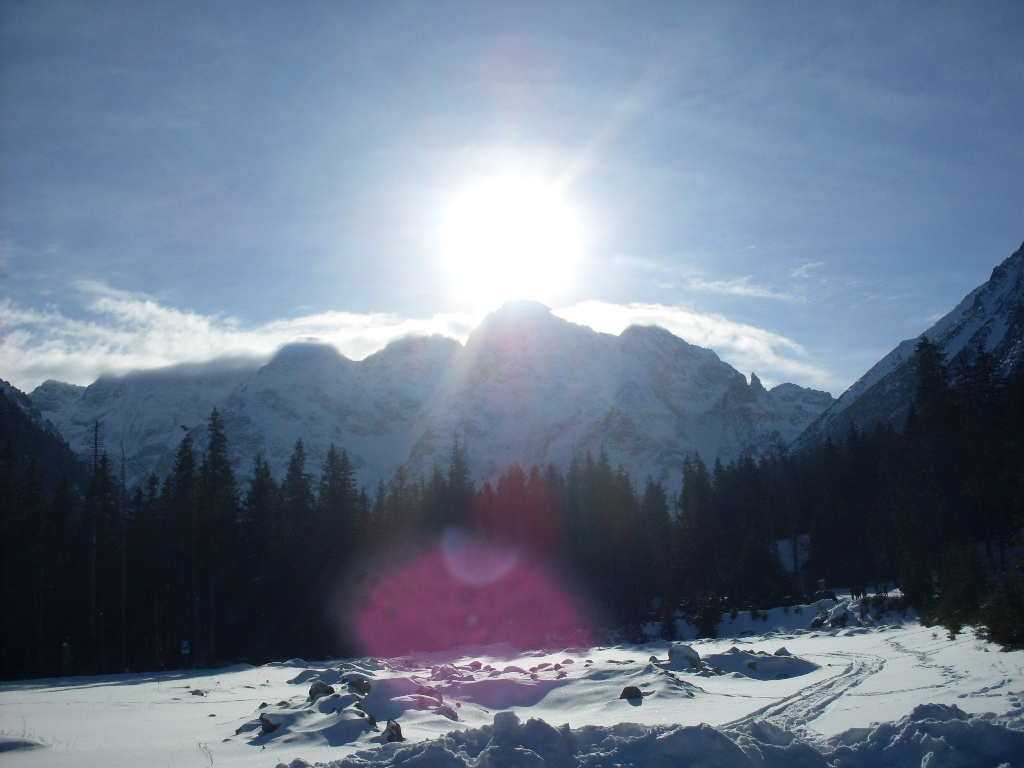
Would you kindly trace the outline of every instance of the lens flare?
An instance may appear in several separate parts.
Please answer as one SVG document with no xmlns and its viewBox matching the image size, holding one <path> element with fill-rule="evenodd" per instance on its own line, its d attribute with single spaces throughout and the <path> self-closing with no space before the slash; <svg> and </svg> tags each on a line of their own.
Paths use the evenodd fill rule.
<svg viewBox="0 0 1024 768">
<path fill-rule="evenodd" d="M 518 553 L 514 550 L 482 545 L 474 541 L 468 534 L 456 529 L 449 529 L 442 537 L 440 548 L 446 567 L 455 578 L 466 584 L 480 586 L 490 583 L 508 574 L 517 565 Z"/>
<path fill-rule="evenodd" d="M 487 544 L 462 533 L 450 532 L 426 552 L 377 579 L 351 617 L 350 626 L 364 653 L 379 656 L 398 656 L 416 652 L 434 652 L 472 645 L 507 644 L 519 650 L 587 645 L 595 640 L 579 604 L 548 571 L 511 550 Z"/>
</svg>

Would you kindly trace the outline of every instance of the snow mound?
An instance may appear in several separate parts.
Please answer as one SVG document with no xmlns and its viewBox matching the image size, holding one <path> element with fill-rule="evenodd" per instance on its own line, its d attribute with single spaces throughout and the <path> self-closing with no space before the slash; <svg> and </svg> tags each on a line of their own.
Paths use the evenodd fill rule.
<svg viewBox="0 0 1024 768">
<path fill-rule="evenodd" d="M 646 726 L 627 724 L 570 729 L 567 724 L 556 728 L 538 718 L 522 723 L 514 712 L 495 713 L 493 724 L 474 729 L 453 732 L 439 738 L 414 744 L 387 744 L 375 750 L 365 750 L 323 766 L 327 768 L 359 768 L 367 766 L 431 766 L 435 768 L 592 768 L 607 766 L 626 768 L 654 768 L 674 766 L 700 766 L 704 768 L 755 768 L 795 766 L 818 768 L 841 764 L 845 768 L 881 768 L 917 765 L 936 768 L 940 766 L 1021 765 L 1024 757 L 1024 734 L 992 721 L 991 716 L 970 716 L 954 706 L 931 704 L 918 707 L 902 720 L 846 732 L 827 743 L 816 743 L 766 723 L 756 722 L 735 731 L 703 724 L 694 726 Z M 310 764 L 300 758 L 277 768 L 309 768 Z"/>
<path fill-rule="evenodd" d="M 733 647 L 722 653 L 705 656 L 704 663 L 707 669 L 723 674 L 736 674 L 761 680 L 783 679 L 797 677 L 810 673 L 820 667 L 815 663 L 792 655 L 783 648 L 779 649 L 783 653 L 770 654 L 764 651 L 748 651 Z"/>
<path fill-rule="evenodd" d="M 870 729 L 852 729 L 830 740 L 830 762 L 853 768 L 863 767 L 916 765 L 927 766 L 1024 766 L 1024 733 L 994 722 L 991 715 L 970 716 L 955 706 L 924 704 L 916 707 L 908 716 L 896 723 L 882 723 Z"/>
<path fill-rule="evenodd" d="M 321 697 L 312 702 L 306 700 L 296 703 L 282 701 L 273 707 L 260 708 L 255 715 L 236 730 L 235 735 L 253 745 L 262 747 L 270 742 L 322 744 L 337 746 L 350 744 L 361 736 L 377 729 L 375 722 L 360 707 L 359 697 L 353 694 L 335 694 Z"/>
</svg>

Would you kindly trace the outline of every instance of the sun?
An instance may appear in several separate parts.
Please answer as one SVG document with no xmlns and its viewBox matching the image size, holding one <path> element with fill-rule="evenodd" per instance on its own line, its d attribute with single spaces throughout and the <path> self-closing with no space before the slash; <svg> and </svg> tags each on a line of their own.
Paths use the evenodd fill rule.
<svg viewBox="0 0 1024 768">
<path fill-rule="evenodd" d="M 493 178 L 463 191 L 453 199 L 444 218 L 441 233 L 453 287 L 460 297 L 482 308 L 491 308 L 506 301 L 521 299 L 548 300 L 566 287 L 579 256 L 581 238 L 577 216 L 558 186 L 533 177 L 503 176 Z"/>
</svg>

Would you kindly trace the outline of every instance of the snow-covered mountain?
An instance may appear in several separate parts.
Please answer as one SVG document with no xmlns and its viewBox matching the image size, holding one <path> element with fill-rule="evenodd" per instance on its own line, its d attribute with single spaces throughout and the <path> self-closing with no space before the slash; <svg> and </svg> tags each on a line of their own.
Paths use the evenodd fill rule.
<svg viewBox="0 0 1024 768">
<path fill-rule="evenodd" d="M 870 428 L 877 422 L 901 424 L 908 410 L 916 388 L 916 378 L 913 361 L 915 346 L 925 336 L 945 354 L 947 363 L 954 364 L 963 356 L 983 347 L 996 360 L 1004 376 L 1024 361 L 1024 243 L 1019 249 L 994 269 L 989 280 L 970 293 L 951 311 L 918 337 L 903 341 L 839 397 L 798 439 L 797 446 L 814 444 L 830 437 L 835 440 L 845 436 L 851 423 L 861 428 Z"/>
<path fill-rule="evenodd" d="M 630 327 L 617 337 L 561 320 L 540 304 L 517 302 L 490 314 L 464 344 L 439 336 L 400 339 L 362 361 L 350 361 L 332 347 L 314 343 L 290 344 L 265 364 L 188 366 L 101 379 L 86 388 L 48 381 L 31 393 L 32 402 L 80 452 L 89 449 L 92 426 L 98 419 L 106 450 L 119 455 L 123 446 L 129 482 L 141 482 L 150 471 L 166 474 L 183 426 L 192 429 L 200 446 L 209 412 L 216 406 L 224 417 L 231 454 L 239 475 L 247 476 L 255 453 L 262 452 L 278 474 L 282 473 L 297 439 L 302 438 L 314 474 L 331 442 L 351 455 L 360 482 L 371 486 L 403 463 L 415 474 L 446 463 L 456 436 L 465 445 L 474 477 L 481 481 L 512 463 L 567 466 L 576 451 L 602 451 L 641 481 L 648 474 L 671 483 L 678 480 L 683 457 L 698 451 L 707 461 L 760 453 L 780 442 L 789 443 L 834 401 L 831 395 L 785 383 L 767 391 L 753 374 L 749 381 L 710 350 L 693 346 L 658 327 Z"/>
<path fill-rule="evenodd" d="M 85 463 L 72 451 L 56 428 L 33 405 L 29 397 L 6 381 L 0 379 L 0 449 L 10 452 L 9 456 L 24 472 L 34 465 L 34 470 L 45 485 L 55 489 L 64 478 L 83 488 L 88 476 Z"/>
</svg>

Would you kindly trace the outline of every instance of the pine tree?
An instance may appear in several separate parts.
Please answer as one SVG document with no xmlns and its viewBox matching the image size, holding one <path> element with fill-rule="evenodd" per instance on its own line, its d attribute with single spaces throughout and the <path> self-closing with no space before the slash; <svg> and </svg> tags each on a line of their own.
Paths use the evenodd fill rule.
<svg viewBox="0 0 1024 768">
<path fill-rule="evenodd" d="M 238 534 L 239 506 L 237 482 L 228 455 L 228 444 L 223 419 L 215 407 L 208 418 L 207 443 L 198 475 L 199 515 L 197 536 L 200 601 L 203 609 L 199 619 L 203 635 L 197 639 L 203 652 L 202 661 L 214 661 L 220 652 L 222 642 L 233 643 L 241 618 L 237 613 L 237 605 L 231 598 L 231 586 L 241 575 L 236 569 L 242 557 Z"/>
<path fill-rule="evenodd" d="M 915 392 L 915 404 L 921 418 L 932 421 L 941 421 L 947 416 L 950 403 L 949 374 L 946 367 L 945 356 L 926 336 L 922 336 L 915 348 L 915 370 L 917 378 L 917 384 Z"/>
<path fill-rule="evenodd" d="M 245 602 L 251 624 L 241 644 L 244 653 L 255 661 L 270 658 L 276 642 L 272 634 L 276 629 L 278 617 L 271 614 L 286 601 L 283 585 L 287 583 L 287 560 L 280 489 L 272 474 L 269 464 L 260 452 L 253 459 L 253 467 L 242 504 L 241 538 L 243 550 L 239 595 L 247 596 Z"/>
<path fill-rule="evenodd" d="M 449 509 L 447 513 L 448 523 L 464 528 L 469 526 L 471 520 L 473 499 L 475 492 L 463 447 L 456 436 L 453 443 L 447 475 L 448 503 Z"/>
<path fill-rule="evenodd" d="M 184 436 L 179 444 L 171 472 L 165 482 L 161 497 L 165 510 L 171 540 L 175 549 L 175 555 L 172 559 L 178 590 L 173 609 L 174 621 L 171 643 L 175 645 L 189 643 L 190 657 L 200 652 L 196 645 L 198 641 L 199 566 L 198 555 L 198 473 L 191 432 L 183 426 Z M 186 663 L 193 661 L 182 653 L 181 662 Z"/>
<path fill-rule="evenodd" d="M 237 522 L 239 503 L 237 481 L 228 456 L 228 444 L 223 419 L 215 407 L 209 418 L 207 432 L 207 443 L 199 473 L 201 499 L 205 524 L 215 531 L 228 531 L 233 524 Z"/>
<path fill-rule="evenodd" d="M 306 454 L 303 441 L 298 439 L 294 447 L 281 488 L 286 540 L 298 532 L 306 530 L 313 517 L 316 506 L 316 501 L 313 491 L 312 476 L 306 470 Z"/>
<path fill-rule="evenodd" d="M 322 466 L 319 484 L 319 504 L 320 516 L 325 522 L 327 535 L 337 536 L 353 535 L 356 522 L 356 510 L 358 502 L 358 490 L 351 461 L 346 451 L 338 452 L 333 442 L 329 448 Z"/>
<path fill-rule="evenodd" d="M 675 602 L 671 563 L 672 534 L 667 493 L 664 485 L 648 476 L 644 488 L 639 507 L 640 543 L 638 558 L 643 567 L 644 573 L 642 581 L 647 597 L 660 599 L 667 612 Z"/>
<path fill-rule="evenodd" d="M 282 577 L 295 583 L 310 585 L 314 588 L 290 593 L 289 617 L 279 617 L 277 628 L 278 639 L 294 652 L 304 656 L 325 655 L 325 651 L 317 647 L 321 638 L 322 596 L 318 588 L 319 582 L 318 571 L 326 566 L 323 560 L 326 544 L 319 535 L 317 523 L 317 503 L 313 490 L 313 479 L 306 469 L 307 458 L 303 442 L 300 438 L 296 443 L 281 486 L 283 521 L 286 527 L 282 543 L 284 558 L 278 562 Z"/>
<path fill-rule="evenodd" d="M 120 524 L 118 487 L 111 470 L 109 458 L 106 453 L 102 453 L 96 458 L 85 500 L 86 517 L 83 522 L 87 525 L 90 557 L 89 570 L 90 597 L 89 602 L 89 645 L 90 667 L 96 672 L 108 672 L 110 628 L 113 618 L 117 615 L 118 573 L 117 544 L 120 540 Z"/>
</svg>

